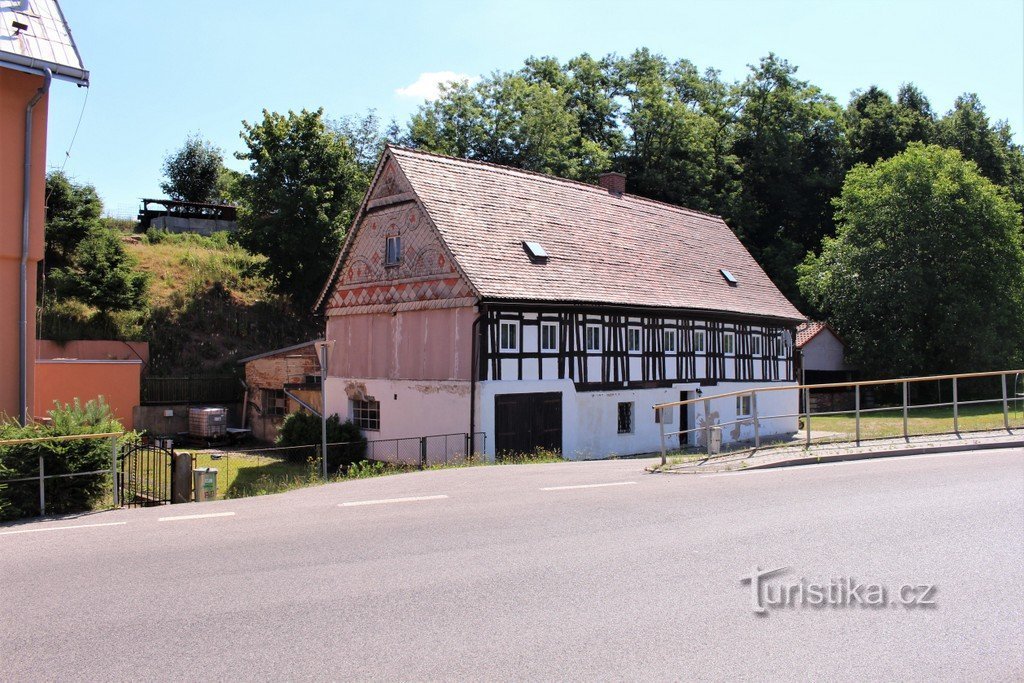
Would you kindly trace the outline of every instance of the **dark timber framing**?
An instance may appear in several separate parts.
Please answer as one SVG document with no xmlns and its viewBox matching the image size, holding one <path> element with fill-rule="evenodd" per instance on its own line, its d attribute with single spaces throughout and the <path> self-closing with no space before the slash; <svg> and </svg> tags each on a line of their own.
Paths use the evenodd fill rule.
<svg viewBox="0 0 1024 683">
<path fill-rule="evenodd" d="M 487 302 L 481 304 L 480 344 L 478 370 L 480 380 L 524 380 L 524 361 L 536 360 L 537 379 L 571 379 L 579 391 L 669 387 L 676 383 L 693 382 L 709 385 L 725 382 L 793 381 L 793 345 L 781 342 L 784 331 L 795 335 L 795 321 L 732 315 L 707 311 L 686 311 L 574 304 L 552 305 L 518 302 Z M 500 322 L 517 322 L 518 342 L 516 351 L 499 352 Z M 557 323 L 557 350 L 543 350 L 541 344 L 542 323 Z M 587 325 L 600 325 L 601 351 L 587 351 Z M 628 347 L 629 328 L 640 330 L 641 351 L 630 351 Z M 524 343 L 528 327 L 535 329 L 536 348 L 526 351 Z M 725 353 L 723 338 L 727 331 L 735 336 L 732 351 Z M 704 333 L 704 351 L 696 352 L 695 334 Z M 631 373 L 631 358 L 639 358 L 639 377 Z M 593 373 L 589 359 L 599 357 L 599 372 Z M 666 338 L 674 338 L 674 350 L 666 351 Z M 753 338 L 759 337 L 760 353 L 755 353 Z M 506 361 L 514 361 L 511 369 Z"/>
</svg>

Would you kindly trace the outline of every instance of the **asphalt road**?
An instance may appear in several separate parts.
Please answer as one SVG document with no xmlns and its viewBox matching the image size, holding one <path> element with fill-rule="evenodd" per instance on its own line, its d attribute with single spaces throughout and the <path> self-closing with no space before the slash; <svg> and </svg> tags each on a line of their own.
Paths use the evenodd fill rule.
<svg viewBox="0 0 1024 683">
<path fill-rule="evenodd" d="M 0 679 L 9 680 L 326 679 L 388 680 L 947 679 L 1022 680 L 1024 673 L 1024 450 L 1008 450 L 888 459 L 706 476 L 644 474 L 642 461 L 622 461 L 495 467 L 428 472 L 337 484 L 259 498 L 132 510 L 0 527 Z M 840 576 L 881 586 L 892 601 L 902 586 L 933 586 L 919 606 L 774 606 L 755 614 L 751 588 L 739 581 L 755 569 L 791 568 L 767 580 L 762 606 L 784 585 L 828 584 Z"/>
</svg>

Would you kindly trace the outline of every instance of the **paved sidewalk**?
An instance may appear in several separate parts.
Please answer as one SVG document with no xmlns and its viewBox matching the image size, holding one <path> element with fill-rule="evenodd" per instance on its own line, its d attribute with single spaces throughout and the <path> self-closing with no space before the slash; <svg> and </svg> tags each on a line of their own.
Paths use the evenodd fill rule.
<svg viewBox="0 0 1024 683">
<path fill-rule="evenodd" d="M 662 468 L 660 464 L 650 467 L 651 471 L 679 474 L 701 474 L 851 460 L 927 453 L 998 448 L 1024 447 L 1024 428 L 978 432 L 914 436 L 906 440 L 901 437 L 861 441 L 861 447 L 848 442 L 805 445 L 792 445 L 730 452 L 708 458 L 704 455 L 677 454 L 668 458 L 668 465 Z"/>
</svg>

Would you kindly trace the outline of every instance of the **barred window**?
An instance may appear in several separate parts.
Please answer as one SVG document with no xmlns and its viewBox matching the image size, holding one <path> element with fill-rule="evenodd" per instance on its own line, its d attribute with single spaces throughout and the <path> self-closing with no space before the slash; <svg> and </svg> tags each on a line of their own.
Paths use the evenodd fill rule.
<svg viewBox="0 0 1024 683">
<path fill-rule="evenodd" d="M 374 400 L 368 400 L 364 401 L 356 400 L 352 400 L 352 415 L 353 423 L 361 429 L 373 431 L 380 431 L 380 405 L 378 401 Z"/>
<path fill-rule="evenodd" d="M 618 434 L 624 434 L 633 433 L 633 402 L 620 402 L 617 406 L 617 412 Z"/>
</svg>

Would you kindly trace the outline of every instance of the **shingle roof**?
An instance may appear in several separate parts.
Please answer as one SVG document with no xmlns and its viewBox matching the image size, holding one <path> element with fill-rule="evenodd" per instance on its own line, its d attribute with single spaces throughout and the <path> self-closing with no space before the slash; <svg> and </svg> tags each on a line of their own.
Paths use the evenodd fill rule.
<svg viewBox="0 0 1024 683">
<path fill-rule="evenodd" d="M 845 343 L 842 339 L 828 323 L 816 321 L 808 321 L 797 327 L 796 344 L 797 348 L 801 348 L 809 342 L 823 330 L 829 330 L 839 341 L 845 345 Z"/>
<path fill-rule="evenodd" d="M 46 67 L 51 70 L 53 77 L 60 78 L 84 85 L 89 83 L 89 73 L 85 68 L 66 21 L 56 0 L 24 0 L 12 3 L 6 0 L 0 3 L 0 66 L 41 74 Z"/>
<path fill-rule="evenodd" d="M 483 298 L 547 302 L 571 302 L 730 312 L 795 321 L 805 317 L 783 296 L 721 218 L 627 194 L 616 196 L 601 187 L 492 164 L 453 158 L 391 146 L 388 151 L 403 172 L 467 278 Z M 533 263 L 522 247 L 523 241 L 539 242 L 550 257 L 543 263 Z M 730 270 L 739 283 L 732 287 L 719 270 Z"/>
</svg>

